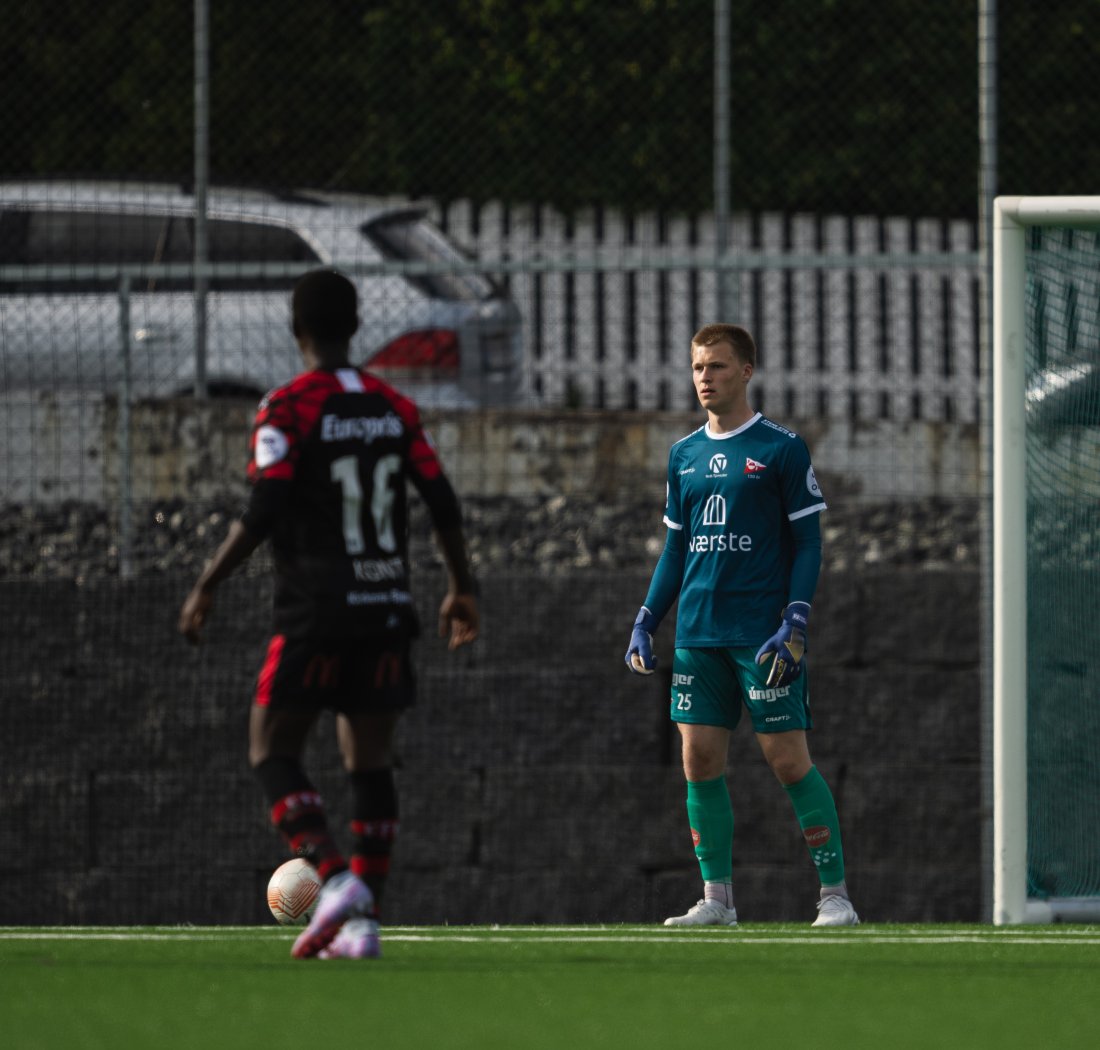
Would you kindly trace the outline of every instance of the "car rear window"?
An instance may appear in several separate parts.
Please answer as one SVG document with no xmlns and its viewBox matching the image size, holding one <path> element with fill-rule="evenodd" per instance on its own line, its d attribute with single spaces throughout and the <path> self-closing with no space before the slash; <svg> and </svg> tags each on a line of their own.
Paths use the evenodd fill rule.
<svg viewBox="0 0 1100 1050">
<path fill-rule="evenodd" d="M 162 213 L 47 208 L 43 209 L 10 209 L 0 213 L 0 265 L 69 267 L 83 265 L 114 266 L 160 263 L 192 264 L 194 219 Z M 311 246 L 293 230 L 276 224 L 213 218 L 208 223 L 209 259 L 218 263 L 316 263 L 320 260 Z M 20 292 L 113 291 L 119 282 L 112 278 L 65 278 L 62 272 L 57 278 L 41 282 L 12 282 L 3 290 Z M 242 277 L 219 277 L 209 283 L 212 291 L 283 288 L 292 286 L 294 277 L 266 278 Z M 194 282 L 186 278 L 149 280 L 147 290 L 188 290 Z"/>
<path fill-rule="evenodd" d="M 362 233 L 388 260 L 446 265 L 465 266 L 467 261 L 464 255 L 447 237 L 445 233 L 419 212 L 404 212 L 370 221 L 361 227 Z M 409 275 L 407 279 L 431 297 L 451 300 L 478 301 L 494 297 L 497 291 L 492 281 L 481 274 L 455 272 L 424 275 Z"/>
</svg>

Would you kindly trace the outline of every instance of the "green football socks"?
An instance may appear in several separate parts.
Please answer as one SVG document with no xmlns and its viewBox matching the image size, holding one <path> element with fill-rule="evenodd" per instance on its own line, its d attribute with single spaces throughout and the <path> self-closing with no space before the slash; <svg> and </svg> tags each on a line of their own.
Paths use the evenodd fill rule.
<svg viewBox="0 0 1100 1050">
<path fill-rule="evenodd" d="M 843 854 L 839 821 L 834 800 L 828 785 L 814 765 L 801 781 L 785 787 L 795 810 L 809 853 L 818 870 L 822 886 L 835 886 L 844 883 L 845 875 Z"/>
<path fill-rule="evenodd" d="M 694 847 L 704 882 L 729 883 L 732 877 L 732 848 L 734 825 L 733 811 L 725 778 L 719 777 L 708 781 L 687 782 L 687 809 Z"/>
</svg>

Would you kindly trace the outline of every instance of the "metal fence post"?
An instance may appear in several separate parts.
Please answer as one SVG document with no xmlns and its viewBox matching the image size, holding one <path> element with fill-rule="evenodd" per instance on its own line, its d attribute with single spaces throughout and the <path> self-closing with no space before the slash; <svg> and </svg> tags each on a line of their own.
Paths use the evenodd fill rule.
<svg viewBox="0 0 1100 1050">
<path fill-rule="evenodd" d="M 133 552 L 133 503 L 131 421 L 132 381 L 131 350 L 131 276 L 123 273 L 119 281 L 119 316 L 121 351 L 121 377 L 119 386 L 116 426 L 118 457 L 119 511 L 118 568 L 121 579 L 130 579 L 134 575 Z"/>
<path fill-rule="evenodd" d="M 740 279 L 726 268 L 726 256 L 729 248 L 730 200 L 730 11 L 729 0 L 716 0 L 714 22 L 714 78 L 713 179 L 717 299 L 718 321 L 729 322 L 738 320 L 736 314 L 739 308 L 737 289 L 730 283 Z"/>
<path fill-rule="evenodd" d="M 195 382 L 195 397 L 203 400 L 207 395 L 207 300 L 208 278 L 206 266 L 208 251 L 207 228 L 207 196 L 209 176 L 209 0 L 195 0 L 194 81 L 195 125 L 194 156 L 195 203 L 194 234 Z"/>
</svg>

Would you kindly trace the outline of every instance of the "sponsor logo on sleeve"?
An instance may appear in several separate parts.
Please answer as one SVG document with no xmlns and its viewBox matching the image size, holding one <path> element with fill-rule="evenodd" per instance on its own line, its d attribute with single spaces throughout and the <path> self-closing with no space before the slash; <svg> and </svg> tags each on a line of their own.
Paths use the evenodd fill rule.
<svg viewBox="0 0 1100 1050">
<path fill-rule="evenodd" d="M 275 426 L 266 424 L 257 429 L 254 454 L 256 465 L 261 471 L 283 460 L 289 451 L 289 442 L 284 432 Z"/>
<path fill-rule="evenodd" d="M 786 428 L 772 421 L 765 418 L 763 418 L 759 421 L 764 425 L 789 438 L 795 438 L 797 435 Z"/>
<path fill-rule="evenodd" d="M 821 498 L 822 494 L 821 490 L 817 482 L 812 465 L 807 469 L 806 480 L 806 486 L 811 495 Z"/>
</svg>

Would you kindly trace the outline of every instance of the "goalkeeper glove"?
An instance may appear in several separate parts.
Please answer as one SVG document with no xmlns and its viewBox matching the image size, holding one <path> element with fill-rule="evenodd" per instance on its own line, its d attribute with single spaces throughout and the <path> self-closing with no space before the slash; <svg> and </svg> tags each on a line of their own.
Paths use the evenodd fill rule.
<svg viewBox="0 0 1100 1050">
<path fill-rule="evenodd" d="M 652 674 L 657 662 L 652 650 L 652 636 L 658 625 L 658 621 L 644 605 L 640 610 L 636 619 L 625 659 L 626 664 L 632 673 L 647 675 Z"/>
<path fill-rule="evenodd" d="M 810 604 L 803 602 L 790 602 L 783 613 L 783 621 L 778 631 L 761 646 L 756 655 L 756 664 L 764 664 L 770 655 L 774 654 L 766 683 L 767 687 L 783 687 L 795 680 L 802 672 L 804 655 L 807 645 L 807 629 Z"/>
</svg>

